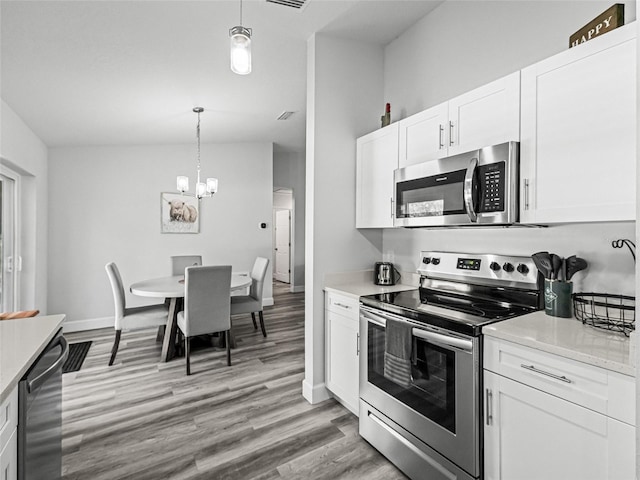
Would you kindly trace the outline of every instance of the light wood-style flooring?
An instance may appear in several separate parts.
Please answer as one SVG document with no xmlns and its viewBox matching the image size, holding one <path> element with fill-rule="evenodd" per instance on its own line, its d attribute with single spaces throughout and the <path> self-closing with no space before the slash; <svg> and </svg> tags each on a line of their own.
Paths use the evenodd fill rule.
<svg viewBox="0 0 640 480">
<path fill-rule="evenodd" d="M 184 358 L 177 358 L 167 363 L 160 363 L 161 344 L 156 342 L 156 331 L 152 329 L 123 333 L 115 365 L 107 366 L 114 333 L 112 328 L 66 334 L 69 342 L 94 341 L 81 370 L 63 375 L 63 480 L 255 479 L 379 479 L 390 480 L 407 478 L 358 435 L 358 419 L 333 399 L 312 406 L 301 396 L 301 384 L 304 377 L 304 294 L 290 294 L 286 284 L 274 284 L 275 306 L 265 308 L 266 339 L 253 326 L 250 315 L 233 318 L 238 345 L 232 352 L 232 367 L 226 367 L 225 349 L 206 347 L 192 351 L 192 376 L 186 377 Z"/>
</svg>

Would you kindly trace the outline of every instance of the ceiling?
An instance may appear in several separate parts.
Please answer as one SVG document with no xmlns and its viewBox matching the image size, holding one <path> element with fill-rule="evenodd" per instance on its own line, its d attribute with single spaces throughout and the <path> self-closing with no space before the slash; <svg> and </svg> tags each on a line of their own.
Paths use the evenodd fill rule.
<svg viewBox="0 0 640 480">
<path fill-rule="evenodd" d="M 244 0 L 242 4 L 242 24 L 253 29 L 252 46 L 253 72 L 246 76 L 234 75 L 229 68 L 229 29 L 240 23 L 240 1 L 215 0 L 195 1 L 114 1 L 2 0 L 0 4 L 1 96 L 49 147 L 70 146 L 185 143 L 195 139 L 196 116 L 192 111 L 193 106 L 202 106 L 202 142 L 274 142 L 276 151 L 305 151 L 306 77 L 306 40 L 315 32 L 386 45 L 445 0 L 311 0 L 300 10 L 259 0 Z M 296 112 L 287 121 L 275 120 L 284 111 Z"/>
</svg>

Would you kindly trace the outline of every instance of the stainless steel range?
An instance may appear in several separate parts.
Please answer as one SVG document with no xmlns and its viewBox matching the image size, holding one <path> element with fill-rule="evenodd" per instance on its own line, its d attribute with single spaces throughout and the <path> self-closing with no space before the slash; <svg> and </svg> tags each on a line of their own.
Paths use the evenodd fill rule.
<svg viewBox="0 0 640 480">
<path fill-rule="evenodd" d="M 475 479 L 482 478 L 482 333 L 483 326 L 543 308 L 542 278 L 530 257 L 442 252 L 421 252 L 420 283 L 418 290 L 373 295 L 361 297 L 360 316 L 361 353 L 360 360 L 360 435 L 364 438 L 413 479 Z"/>
</svg>

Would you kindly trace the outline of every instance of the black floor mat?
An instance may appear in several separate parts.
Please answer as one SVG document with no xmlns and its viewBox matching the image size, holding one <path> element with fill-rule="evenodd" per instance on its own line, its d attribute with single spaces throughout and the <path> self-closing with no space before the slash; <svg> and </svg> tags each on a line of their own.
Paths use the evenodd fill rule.
<svg viewBox="0 0 640 480">
<path fill-rule="evenodd" d="M 84 360 L 93 341 L 86 341 L 88 342 L 73 343 L 69 344 L 69 355 L 63 366 L 62 373 L 66 373 L 78 371 L 81 367 Z"/>
</svg>

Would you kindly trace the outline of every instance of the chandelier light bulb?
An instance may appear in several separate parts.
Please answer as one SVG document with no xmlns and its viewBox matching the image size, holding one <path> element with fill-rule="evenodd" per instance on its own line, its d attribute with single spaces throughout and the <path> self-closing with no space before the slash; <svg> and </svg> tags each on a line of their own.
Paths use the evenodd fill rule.
<svg viewBox="0 0 640 480">
<path fill-rule="evenodd" d="M 177 179 L 177 190 L 183 193 L 189 190 L 189 180 L 187 176 L 178 176 Z"/>
<path fill-rule="evenodd" d="M 218 187 L 218 179 L 216 178 L 207 178 L 206 185 L 206 189 L 208 193 L 213 194 L 217 193 Z"/>
<path fill-rule="evenodd" d="M 205 183 L 199 181 L 196 185 L 196 196 L 199 200 L 200 199 L 205 196 L 206 191 L 206 187 Z"/>
</svg>

